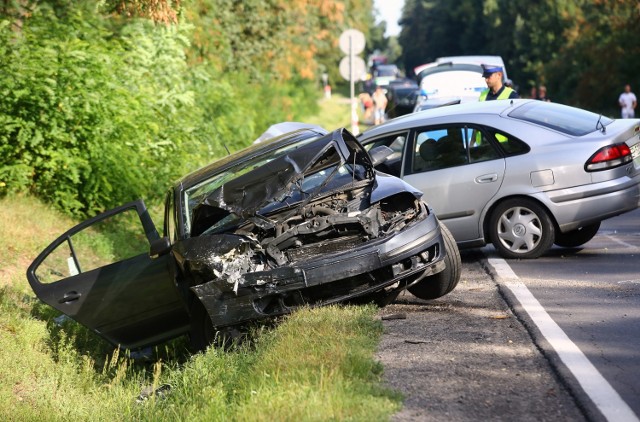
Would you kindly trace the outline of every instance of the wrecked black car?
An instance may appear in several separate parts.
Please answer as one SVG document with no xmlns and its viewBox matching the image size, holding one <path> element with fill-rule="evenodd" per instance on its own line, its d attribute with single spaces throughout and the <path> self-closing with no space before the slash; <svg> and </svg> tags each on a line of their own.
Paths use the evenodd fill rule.
<svg viewBox="0 0 640 422">
<path fill-rule="evenodd" d="M 452 236 L 421 199 L 421 193 L 398 178 L 374 171 L 372 157 L 345 128 L 330 133 L 320 128 L 303 128 L 238 152 L 182 178 L 166 194 L 163 234 L 159 235 L 143 202 L 139 199 L 85 221 L 62 235 L 41 253 L 28 268 L 27 279 L 38 298 L 121 348 L 132 349 L 153 345 L 187 333 L 196 350 L 205 348 L 218 334 L 240 331 L 245 324 L 288 313 L 300 306 L 319 306 L 348 301 L 374 301 L 384 306 L 406 288 L 422 299 L 433 299 L 451 292 L 459 280 L 460 257 Z M 90 231 L 115 219 L 132 215 L 141 236 L 131 236 L 131 246 L 98 256 Z"/>
</svg>

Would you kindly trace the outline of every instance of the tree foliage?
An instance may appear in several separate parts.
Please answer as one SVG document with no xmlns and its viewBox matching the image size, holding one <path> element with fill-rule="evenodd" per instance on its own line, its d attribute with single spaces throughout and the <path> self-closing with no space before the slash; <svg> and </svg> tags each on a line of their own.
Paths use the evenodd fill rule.
<svg viewBox="0 0 640 422">
<path fill-rule="evenodd" d="M 371 0 L 334 1 L 320 0 L 249 0 L 241 2 L 233 0 L 108 0 L 103 2 L 63 0 L 15 0 L 0 7 L 0 141 L 0 195 L 18 191 L 30 191 L 75 215 L 90 215 L 135 198 L 156 199 L 162 196 L 167 185 L 175 178 L 231 151 L 243 148 L 272 123 L 297 119 L 316 108 L 318 72 L 336 67 L 339 60 L 338 37 L 345 28 L 355 26 L 367 33 L 371 15 Z"/>
<path fill-rule="evenodd" d="M 162 194 L 169 179 L 184 168 L 193 152 L 201 155 L 201 148 L 193 140 L 199 136 L 206 118 L 195 104 L 195 92 L 191 82 L 195 69 L 187 68 L 184 51 L 188 41 L 184 28 L 173 26 L 154 27 L 148 22 L 138 21 L 115 28 L 112 21 L 98 19 L 92 6 L 58 2 L 54 7 L 45 3 L 37 6 L 18 32 L 12 31 L 8 20 L 2 23 L 2 68 L 7 70 L 0 76 L 0 123 L 3 129 L 0 133 L 0 178 L 3 190 L 29 190 L 76 214 L 93 214 L 101 209 L 145 194 L 153 198 Z"/>
<path fill-rule="evenodd" d="M 104 8 L 120 15 L 130 17 L 146 17 L 156 22 L 167 23 L 177 23 L 181 2 L 180 0 L 104 0 Z"/>
<path fill-rule="evenodd" d="M 368 38 L 373 24 L 372 9 L 372 0 L 247 0 L 240 2 L 233 0 L 190 0 L 185 10 L 186 19 L 196 25 L 190 56 L 192 61 L 206 61 L 226 73 L 246 72 L 250 81 L 256 84 L 277 84 L 290 81 L 318 81 L 320 73 L 327 71 L 331 81 L 339 81 L 337 64 L 344 54 L 338 48 L 339 35 L 347 28 L 360 29 Z"/>
<path fill-rule="evenodd" d="M 401 21 L 402 30 L 399 39 L 403 51 L 402 60 L 408 70 L 441 56 L 458 55 L 501 55 L 509 68 L 509 73 L 522 92 L 536 84 L 546 84 L 553 100 L 581 106 L 595 111 L 612 112 L 617 109 L 616 99 L 625 82 L 640 88 L 639 60 L 640 38 L 640 3 L 634 0 L 406 0 Z"/>
</svg>

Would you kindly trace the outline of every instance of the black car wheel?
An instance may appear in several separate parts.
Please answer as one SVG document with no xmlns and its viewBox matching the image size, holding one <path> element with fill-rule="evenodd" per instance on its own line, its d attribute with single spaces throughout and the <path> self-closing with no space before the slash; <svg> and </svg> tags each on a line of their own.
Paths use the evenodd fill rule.
<svg viewBox="0 0 640 422">
<path fill-rule="evenodd" d="M 557 233 L 555 237 L 555 244 L 562 247 L 578 247 L 590 241 L 597 233 L 602 223 L 598 222 L 597 223 L 589 225 L 564 233 Z"/>
<path fill-rule="evenodd" d="M 190 346 L 193 352 L 200 352 L 206 350 L 207 347 L 215 341 L 216 332 L 208 313 L 200 301 L 196 300 L 195 299 L 190 311 L 191 319 L 191 325 L 189 334 Z"/>
<path fill-rule="evenodd" d="M 515 198 L 504 201 L 496 207 L 490 217 L 489 224 L 489 236 L 491 241 L 500 254 L 506 258 L 517 258 L 528 259 L 537 258 L 549 249 L 555 240 L 555 229 L 552 221 L 547 211 L 535 201 L 525 198 Z"/>
<path fill-rule="evenodd" d="M 229 350 L 233 347 L 240 344 L 247 339 L 247 333 L 241 330 L 242 326 L 233 326 L 218 328 L 214 327 L 210 317 L 203 305 L 198 300 L 192 305 L 191 318 L 191 326 L 189 335 L 191 350 L 195 353 L 204 351 L 211 345 L 222 348 L 225 350 Z"/>
<path fill-rule="evenodd" d="M 452 291 L 456 286 L 460 278 L 461 262 L 460 254 L 454 238 L 448 229 L 444 224 L 440 224 L 440 228 L 442 233 L 446 255 L 445 260 L 446 268 L 442 271 L 431 276 L 427 277 L 416 284 L 408 288 L 413 295 L 421 299 L 426 300 L 435 299 L 443 296 Z"/>
</svg>

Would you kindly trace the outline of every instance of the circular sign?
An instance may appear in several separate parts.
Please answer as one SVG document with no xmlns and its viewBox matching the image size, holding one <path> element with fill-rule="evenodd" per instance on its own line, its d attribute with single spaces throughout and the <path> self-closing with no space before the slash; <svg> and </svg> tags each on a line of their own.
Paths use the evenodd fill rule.
<svg viewBox="0 0 640 422">
<path fill-rule="evenodd" d="M 339 40 L 339 44 L 341 51 L 348 55 L 350 54 L 355 55 L 360 53 L 364 50 L 365 44 L 365 38 L 364 34 L 360 31 L 355 29 L 348 29 L 343 32 L 340 36 Z"/>
<path fill-rule="evenodd" d="M 339 67 L 340 74 L 343 78 L 347 80 L 351 80 L 351 70 L 350 66 L 353 66 L 353 81 L 360 79 L 364 76 L 366 72 L 366 68 L 364 60 L 361 58 L 356 56 L 352 56 L 350 60 L 349 56 L 348 56 L 343 58 L 340 62 Z"/>
</svg>

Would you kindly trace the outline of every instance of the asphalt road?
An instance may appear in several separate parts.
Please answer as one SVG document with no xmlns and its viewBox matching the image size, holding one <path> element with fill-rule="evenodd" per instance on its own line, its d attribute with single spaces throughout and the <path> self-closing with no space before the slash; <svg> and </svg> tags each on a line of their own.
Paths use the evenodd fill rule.
<svg viewBox="0 0 640 422">
<path fill-rule="evenodd" d="M 556 421 L 607 420 L 605 415 L 562 359 L 508 287 L 509 283 L 494 267 L 496 259 L 503 262 L 522 285 L 526 286 L 547 313 L 602 376 L 631 410 L 618 419 L 615 410 L 609 420 L 636 420 L 640 410 L 640 289 L 640 210 L 605 222 L 597 236 L 583 247 L 571 250 L 556 248 L 537 260 L 500 260 L 491 247 L 463 252 L 463 268 L 460 284 L 451 294 L 434 301 L 421 301 L 406 292 L 396 303 L 381 310 L 385 331 L 378 355 L 385 368 L 384 378 L 388 386 L 404 394 L 404 409 L 393 418 L 399 421 L 472 421 L 483 420 Z M 587 372 L 587 379 L 600 379 Z"/>
<path fill-rule="evenodd" d="M 454 291 L 442 298 L 432 301 L 421 301 L 407 292 L 400 297 L 396 303 L 381 309 L 380 314 L 386 329 L 377 355 L 385 368 L 384 379 L 387 386 L 402 393 L 405 399 L 403 408 L 393 419 L 397 421 L 576 421 L 589 420 L 545 356 L 533 342 L 530 334 L 501 295 L 498 286 L 487 273 L 482 263 L 484 256 L 480 251 L 463 252 L 463 266 L 460 283 Z"/>
<path fill-rule="evenodd" d="M 605 221 L 595 238 L 580 248 L 571 250 L 555 248 L 547 255 L 536 260 L 508 261 L 508 265 L 540 303 L 547 312 L 636 415 L 640 414 L 640 209 L 630 213 Z"/>
</svg>

